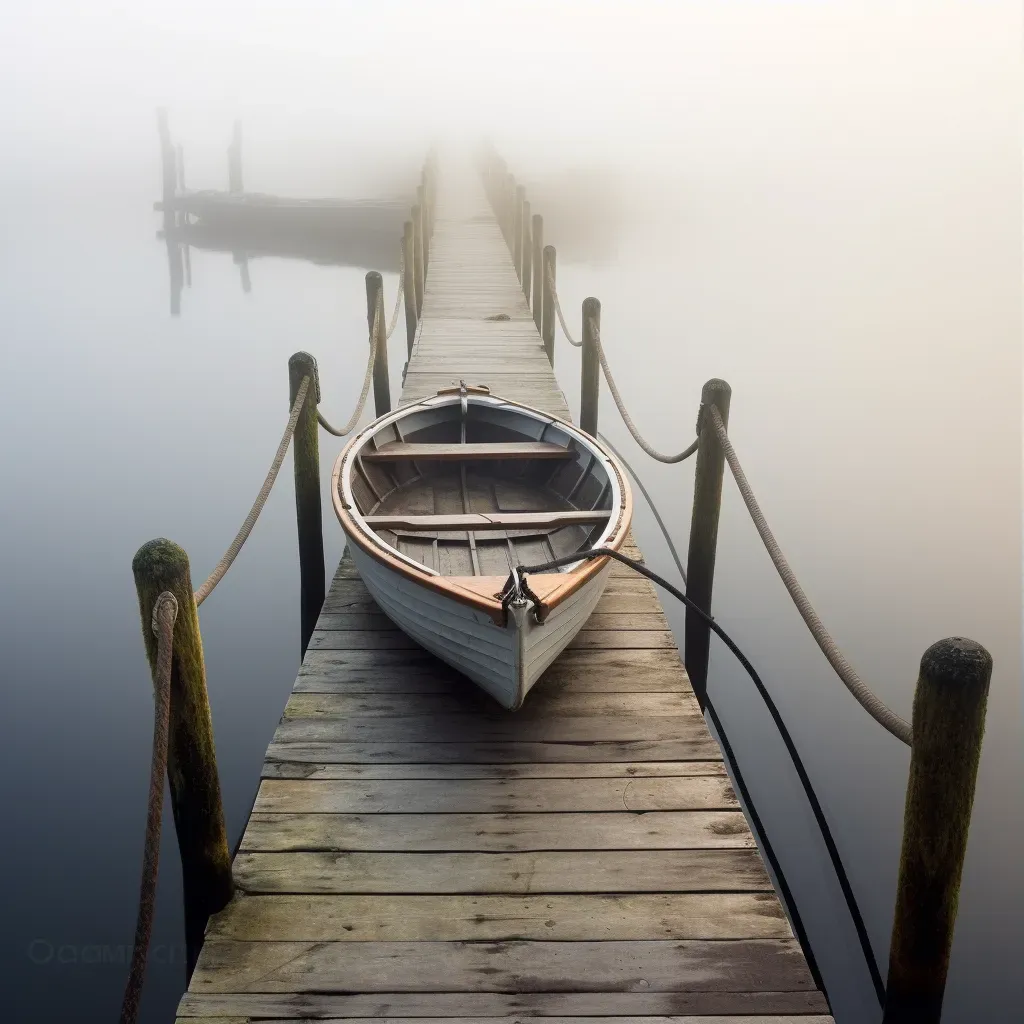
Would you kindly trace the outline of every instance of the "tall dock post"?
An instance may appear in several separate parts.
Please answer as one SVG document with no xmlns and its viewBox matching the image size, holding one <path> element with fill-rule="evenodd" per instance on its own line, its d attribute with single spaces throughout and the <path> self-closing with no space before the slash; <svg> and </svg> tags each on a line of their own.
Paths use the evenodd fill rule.
<svg viewBox="0 0 1024 1024">
<path fill-rule="evenodd" d="M 523 210 L 522 270 L 521 281 L 522 287 L 528 306 L 530 302 L 533 274 L 532 267 L 533 245 L 532 235 L 531 206 L 529 201 L 524 200 Z"/>
<path fill-rule="evenodd" d="M 533 276 L 531 292 L 533 318 L 538 332 L 542 332 L 542 316 L 544 289 L 544 268 L 543 219 L 540 214 L 532 214 L 532 260 Z"/>
<path fill-rule="evenodd" d="M 731 387 L 723 380 L 711 379 L 702 388 L 698 428 L 699 438 L 695 471 L 694 495 L 687 564 L 687 596 L 702 610 L 710 616 L 724 468 L 724 455 L 714 426 L 706 412 L 711 405 L 717 408 L 723 422 L 727 428 L 731 401 Z M 689 606 L 685 613 L 684 638 L 684 662 L 702 712 L 705 706 L 710 642 L 710 628 Z"/>
<path fill-rule="evenodd" d="M 379 417 L 391 411 L 389 372 L 388 366 L 386 313 L 383 301 L 383 285 L 381 273 L 374 271 L 366 273 L 367 318 L 369 330 L 373 332 L 375 319 L 377 324 L 376 333 L 373 339 L 375 350 L 372 375 L 375 410 L 375 415 Z"/>
<path fill-rule="evenodd" d="M 600 380 L 600 360 L 598 350 L 600 326 L 601 306 L 598 299 L 591 297 L 584 300 L 582 307 L 583 328 L 582 334 L 581 385 L 581 402 L 580 425 L 581 429 L 596 438 L 598 430 L 598 415 Z"/>
<path fill-rule="evenodd" d="M 513 227 L 512 250 L 514 266 L 520 282 L 522 281 L 523 235 L 523 208 L 525 200 L 525 187 L 517 184 L 513 199 Z"/>
<path fill-rule="evenodd" d="M 416 310 L 418 319 L 422 316 L 422 305 L 425 280 L 423 258 L 423 230 L 422 211 L 420 205 L 413 205 L 412 209 L 413 239 L 414 275 L 415 298 Z"/>
<path fill-rule="evenodd" d="M 293 433 L 293 455 L 300 575 L 300 623 L 302 656 L 306 652 L 325 598 L 325 565 L 323 539 L 317 407 L 321 398 L 316 360 L 309 353 L 300 351 L 291 356 L 288 363 L 289 377 L 289 404 L 293 406 L 303 378 L 309 376 L 310 384 Z"/>
<path fill-rule="evenodd" d="M 168 113 L 166 108 L 157 108 L 157 124 L 161 150 L 162 192 L 162 198 L 165 223 L 165 228 L 170 225 L 176 192 L 177 170 L 176 156 L 169 129 Z"/>
<path fill-rule="evenodd" d="M 244 192 L 242 170 L 242 135 L 241 122 L 236 120 L 233 125 L 232 140 L 228 148 L 228 166 L 229 192 L 238 193 Z"/>
<path fill-rule="evenodd" d="M 145 650 L 156 683 L 157 638 L 153 630 L 153 609 L 159 595 L 166 590 L 174 595 L 178 606 L 173 635 L 167 771 L 173 815 L 182 865 L 187 971 L 191 978 L 209 917 L 225 907 L 233 893 L 231 867 L 218 774 L 202 644 L 188 557 L 183 548 L 161 537 L 144 544 L 133 557 L 132 567 L 137 589 Z"/>
<path fill-rule="evenodd" d="M 930 646 L 922 657 L 913 706 L 911 759 L 905 806 L 904 828 L 890 954 L 883 1024 L 939 1024 L 944 993 L 983 736 L 992 659 L 986 648 L 966 638 L 948 638 Z"/>
<path fill-rule="evenodd" d="M 411 357 L 418 320 L 418 311 L 415 281 L 415 264 L 414 247 L 415 243 L 413 221 L 404 222 L 403 247 L 403 290 L 407 337 L 407 354 Z"/>
<path fill-rule="evenodd" d="M 554 246 L 549 245 L 544 247 L 543 254 L 543 276 L 541 322 L 540 328 L 545 351 L 552 366 L 554 361 L 555 315 L 553 282 L 556 274 L 556 251 Z"/>
<path fill-rule="evenodd" d="M 429 256 L 430 219 L 429 205 L 426 198 L 424 185 L 420 184 L 416 189 L 417 205 L 420 211 L 421 221 L 421 231 L 420 236 L 421 242 L 422 262 L 424 283 L 428 272 Z"/>
<path fill-rule="evenodd" d="M 514 202 L 516 188 L 514 175 L 510 172 L 506 172 L 501 194 L 502 198 L 500 218 L 505 239 L 510 252 L 513 250 Z"/>
</svg>

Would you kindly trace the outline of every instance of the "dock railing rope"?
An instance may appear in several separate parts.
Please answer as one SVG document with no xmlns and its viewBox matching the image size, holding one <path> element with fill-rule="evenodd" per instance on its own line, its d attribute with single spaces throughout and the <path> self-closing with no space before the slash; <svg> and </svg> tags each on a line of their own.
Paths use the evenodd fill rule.
<svg viewBox="0 0 1024 1024">
<path fill-rule="evenodd" d="M 323 415 L 319 410 L 317 415 L 320 426 L 328 433 L 337 437 L 343 437 L 350 433 L 358 423 L 362 415 L 371 385 L 376 355 L 379 324 L 379 306 L 369 333 L 369 351 L 362 385 L 359 397 L 355 407 L 350 417 L 342 427 L 338 428 L 333 426 Z"/>
<path fill-rule="evenodd" d="M 909 745 L 912 741 L 911 726 L 882 702 L 863 681 L 836 644 L 821 620 L 795 575 L 792 568 L 779 546 L 747 479 L 717 408 L 710 406 L 707 411 L 732 474 L 748 511 L 770 557 L 794 603 L 818 646 L 843 683 L 866 712 L 896 738 Z"/>
<path fill-rule="evenodd" d="M 556 313 L 562 329 L 563 334 L 570 345 L 577 348 L 582 348 L 583 341 L 576 341 L 572 336 L 567 325 L 560 303 L 554 277 L 549 266 L 546 276 L 548 285 L 550 289 L 554 305 L 554 309 Z"/>
<path fill-rule="evenodd" d="M 251 533 L 264 507 L 276 480 L 290 443 L 311 382 L 307 376 L 301 384 L 280 442 L 263 484 L 250 510 L 230 545 L 207 579 L 195 592 L 195 599 L 197 606 L 201 605 L 224 577 Z"/>
</svg>

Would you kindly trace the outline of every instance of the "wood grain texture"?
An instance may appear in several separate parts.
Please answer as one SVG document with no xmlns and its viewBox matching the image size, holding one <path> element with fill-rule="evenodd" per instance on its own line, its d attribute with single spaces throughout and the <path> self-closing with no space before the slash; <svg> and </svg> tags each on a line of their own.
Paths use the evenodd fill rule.
<svg viewBox="0 0 1024 1024">
<path fill-rule="evenodd" d="M 769 880 L 723 764 L 698 708 L 654 585 L 616 562 L 595 612 L 514 713 L 508 713 L 394 627 L 373 601 L 349 558 L 336 570 L 308 649 L 263 765 L 261 785 L 232 869 L 240 895 L 210 923 L 205 948 L 179 1009 L 179 1020 L 213 1024 L 331 1019 L 349 1024 L 518 1024 L 526 1015 L 571 1024 L 833 1024 Z M 568 420 L 569 415 L 502 237 L 477 180 L 441 177 L 421 313 L 400 401 L 405 406 L 461 379 Z M 544 447 L 501 457 L 562 456 Z M 464 456 L 466 451 L 416 451 L 414 457 Z M 441 525 L 423 520 L 400 525 L 409 531 Z M 622 552 L 643 559 L 631 536 Z M 384 457 L 411 455 L 397 446 Z"/>
</svg>

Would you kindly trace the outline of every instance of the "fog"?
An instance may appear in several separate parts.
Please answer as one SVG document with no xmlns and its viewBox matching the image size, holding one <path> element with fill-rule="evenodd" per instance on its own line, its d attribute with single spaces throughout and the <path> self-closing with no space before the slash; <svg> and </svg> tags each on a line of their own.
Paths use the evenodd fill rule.
<svg viewBox="0 0 1024 1024">
<path fill-rule="evenodd" d="M 1022 999 L 1021 768 L 1021 12 L 1019 3 L 866 2 L 520 3 L 61 3 L 40 1 L 0 12 L 0 179 L 6 218 L 0 237 L 0 424 L 9 439 L 0 492 L 0 666 L 11 734 L 0 755 L 0 796 L 10 815 L 4 943 L 16 972 L 12 1019 L 112 1019 L 124 977 L 119 967 L 37 964 L 30 943 L 130 943 L 142 836 L 151 707 L 128 563 L 138 543 L 164 532 L 186 546 L 198 576 L 216 561 L 251 501 L 281 429 L 285 359 L 300 347 L 318 355 L 328 418 L 344 421 L 360 387 L 365 347 L 362 267 L 324 267 L 279 259 L 253 261 L 251 294 L 243 294 L 230 254 L 194 252 L 180 318 L 168 316 L 166 255 L 157 239 L 160 172 L 154 110 L 166 106 L 191 187 L 224 188 L 232 122 L 243 122 L 246 189 L 299 196 L 406 199 L 431 141 L 457 152 L 485 135 L 509 162 L 559 251 L 559 293 L 577 323 L 583 297 L 602 298 L 602 340 L 634 418 L 658 448 L 677 451 L 689 440 L 702 381 L 720 375 L 734 386 L 730 432 L 775 532 L 822 617 L 862 675 L 897 712 L 908 717 L 919 657 L 943 635 L 971 635 L 992 650 L 996 666 L 944 1022 L 1015 1020 Z M 851 876 L 884 976 L 908 755 L 853 704 L 806 634 L 727 479 L 714 610 L 764 675 L 804 755 Z M 247 817 L 263 752 L 292 683 L 297 655 L 297 590 L 290 488 L 277 488 L 243 557 L 203 613 L 218 750 L 232 839 Z M 839 1024 L 879 1020 L 844 906 L 781 745 L 742 673 L 721 648 L 714 649 L 710 686 L 803 914 Z M 629 440 L 605 391 L 600 423 L 648 483 L 679 545 L 685 548 L 693 467 L 655 467 Z M 181 941 L 174 839 L 165 840 L 156 942 Z M 170 1020 L 182 986 L 180 965 L 151 964 L 145 1020 Z M 650 514 L 639 508 L 635 532 L 653 567 L 672 568 Z M 579 359 L 559 337 L 555 369 L 573 410 L 578 408 Z M 330 558 L 342 548 L 329 508 L 323 524 Z M 390 357 L 397 395 L 404 350 Z M 325 481 L 336 449 L 323 448 Z"/>
</svg>

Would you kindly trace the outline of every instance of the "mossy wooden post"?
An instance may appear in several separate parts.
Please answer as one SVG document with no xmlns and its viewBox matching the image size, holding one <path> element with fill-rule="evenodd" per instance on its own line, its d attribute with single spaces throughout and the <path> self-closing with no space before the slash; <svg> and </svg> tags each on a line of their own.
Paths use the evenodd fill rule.
<svg viewBox="0 0 1024 1024">
<path fill-rule="evenodd" d="M 418 320 L 415 283 L 414 230 L 412 221 L 406 221 L 404 225 L 403 244 L 403 302 L 405 310 L 407 337 L 407 356 L 411 357 Z"/>
<path fill-rule="evenodd" d="M 386 313 L 383 301 L 383 286 L 381 273 L 374 271 L 366 273 L 367 318 L 369 330 L 372 334 L 376 321 L 376 334 L 375 338 L 376 350 L 372 372 L 375 415 L 379 417 L 391 411 L 389 372 L 388 366 Z"/>
<path fill-rule="evenodd" d="M 513 201 L 513 229 L 512 247 L 513 261 L 518 278 L 522 282 L 523 226 L 523 207 L 525 200 L 525 187 L 521 185 L 516 185 Z"/>
<path fill-rule="evenodd" d="M 168 113 L 165 108 L 157 108 L 157 122 L 161 151 L 162 191 L 162 202 L 166 228 L 173 211 L 176 192 L 177 170 L 174 147 L 172 143 L 169 128 Z"/>
<path fill-rule="evenodd" d="M 598 348 L 599 340 L 601 307 L 598 299 L 591 297 L 584 300 L 582 307 L 582 321 L 581 398 L 580 429 L 596 438 L 598 429 L 598 413 L 601 369 Z"/>
<path fill-rule="evenodd" d="M 174 624 L 167 770 L 172 809 L 182 866 L 187 972 L 190 978 L 202 943 L 208 918 L 228 904 L 234 890 L 217 766 L 201 636 L 187 553 L 177 544 L 162 538 L 145 543 L 135 554 L 132 565 L 138 596 L 144 643 L 152 674 L 156 672 L 157 638 L 152 629 L 153 609 L 158 595 L 167 590 L 177 599 L 178 613 Z"/>
<path fill-rule="evenodd" d="M 531 203 L 524 200 L 523 210 L 522 270 L 521 281 L 522 287 L 528 306 L 530 302 L 533 274 L 532 263 L 533 249 L 531 211 Z"/>
<path fill-rule="evenodd" d="M 511 172 L 507 172 L 504 187 L 504 215 L 503 220 L 505 237 L 510 253 L 514 251 L 514 223 L 515 217 L 514 213 L 516 189 L 515 178 Z"/>
<path fill-rule="evenodd" d="M 904 827 L 883 1024 L 939 1024 L 958 904 L 960 880 L 965 856 L 983 735 L 992 660 L 987 650 L 972 640 L 956 637 L 936 642 L 923 654 L 913 705 L 911 759 L 906 796 Z"/>
<path fill-rule="evenodd" d="M 325 598 L 325 562 L 324 558 L 317 413 L 320 395 L 317 365 L 313 356 L 306 352 L 297 352 L 289 358 L 289 404 L 293 405 L 302 380 L 308 376 L 310 380 L 309 388 L 296 424 L 292 441 L 300 575 L 300 623 L 302 656 L 306 652 Z"/>
<path fill-rule="evenodd" d="M 555 321 L 556 315 L 554 304 L 555 295 L 553 285 L 556 272 L 556 252 L 555 247 L 549 245 L 544 247 L 543 254 L 543 275 L 541 321 L 540 327 L 544 347 L 552 367 L 554 362 Z"/>
<path fill-rule="evenodd" d="M 421 241 L 422 263 L 424 283 L 429 269 L 429 250 L 430 222 L 429 207 L 426 201 L 424 185 L 417 186 L 417 205 L 421 212 Z"/>
<path fill-rule="evenodd" d="M 533 214 L 531 227 L 532 245 L 532 282 L 531 293 L 533 318 L 538 332 L 542 332 L 542 317 L 544 286 L 544 270 L 543 219 L 540 214 Z"/>
<path fill-rule="evenodd" d="M 422 308 L 424 285 L 423 245 L 422 232 L 423 228 L 421 207 L 415 204 L 412 209 L 414 272 L 415 302 L 417 318 L 422 317 Z"/>
<path fill-rule="evenodd" d="M 732 388 L 723 380 L 711 379 L 702 388 L 698 427 L 699 438 L 695 470 L 694 494 L 687 564 L 687 596 L 707 614 L 711 615 L 711 607 L 724 467 L 724 455 L 715 428 L 706 411 L 711 405 L 717 408 L 724 424 L 728 426 Z M 710 641 L 710 628 L 689 606 L 685 613 L 684 637 L 684 660 L 691 684 L 702 711 L 705 707 Z"/>
<path fill-rule="evenodd" d="M 241 122 L 236 120 L 233 126 L 232 140 L 228 148 L 228 165 L 229 191 L 233 193 L 241 193 L 243 190 L 242 162 L 242 155 L 241 151 L 242 143 Z"/>
</svg>

